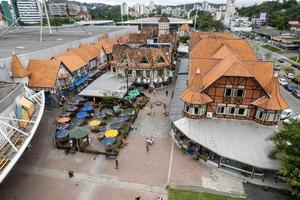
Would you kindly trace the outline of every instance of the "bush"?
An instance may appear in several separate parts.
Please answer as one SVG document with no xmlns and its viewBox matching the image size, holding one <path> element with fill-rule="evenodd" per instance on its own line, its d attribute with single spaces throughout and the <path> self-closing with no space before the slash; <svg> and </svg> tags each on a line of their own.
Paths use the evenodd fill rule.
<svg viewBox="0 0 300 200">
<path fill-rule="evenodd" d="M 294 73 L 295 71 L 295 69 L 294 68 L 290 66 L 287 66 L 283 68 L 283 71 L 286 73 Z"/>
</svg>

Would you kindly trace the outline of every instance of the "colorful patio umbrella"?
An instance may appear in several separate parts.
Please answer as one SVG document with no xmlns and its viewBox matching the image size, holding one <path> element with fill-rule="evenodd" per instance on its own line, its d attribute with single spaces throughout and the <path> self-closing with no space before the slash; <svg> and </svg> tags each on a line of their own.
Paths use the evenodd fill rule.
<svg viewBox="0 0 300 200">
<path fill-rule="evenodd" d="M 110 137 L 116 137 L 118 134 L 118 130 L 110 129 L 111 130 L 107 130 L 104 135 L 106 135 L 104 136 L 109 138 Z"/>
<path fill-rule="evenodd" d="M 104 138 L 101 142 L 103 145 L 108 146 L 106 145 L 111 145 L 115 143 L 115 138 L 111 137 L 107 137 L 109 138 Z"/>
<path fill-rule="evenodd" d="M 87 106 L 83 106 L 81 110 L 82 111 L 92 111 L 94 109 L 93 106 L 89 105 L 85 105 Z"/>
<path fill-rule="evenodd" d="M 70 133 L 69 137 L 71 138 L 80 139 L 85 137 L 90 134 L 90 132 L 89 128 L 85 127 L 76 127 L 70 131 Z"/>
<path fill-rule="evenodd" d="M 112 129 L 118 130 L 121 129 L 124 124 L 124 122 L 114 122 L 116 123 L 112 123 L 110 126 L 111 130 Z"/>
<path fill-rule="evenodd" d="M 132 90 L 128 92 L 128 96 L 135 97 L 139 96 L 140 94 L 141 93 L 137 90 Z"/>
<path fill-rule="evenodd" d="M 56 129 L 58 130 L 67 129 L 70 127 L 70 124 L 66 123 L 62 123 L 62 124 L 57 125 Z"/>
<path fill-rule="evenodd" d="M 60 123 L 67 123 L 71 120 L 70 119 L 69 117 L 61 117 L 57 119 L 57 122 Z"/>
<path fill-rule="evenodd" d="M 93 121 L 89 121 L 88 124 L 88 125 L 92 127 L 98 126 L 102 123 L 101 122 L 100 120 L 91 120 Z"/>
<path fill-rule="evenodd" d="M 61 130 L 60 130 L 55 133 L 55 137 L 59 138 L 60 139 L 67 138 L 65 137 L 69 136 L 70 132 L 69 130 L 63 129 Z"/>
<path fill-rule="evenodd" d="M 88 113 L 86 112 L 79 112 L 76 114 L 76 118 L 81 119 L 87 118 L 88 117 Z"/>
<path fill-rule="evenodd" d="M 74 127 L 83 125 L 84 121 L 85 120 L 74 118 L 76 119 L 71 121 L 73 122 L 70 123 L 71 128 L 75 128 Z"/>
</svg>

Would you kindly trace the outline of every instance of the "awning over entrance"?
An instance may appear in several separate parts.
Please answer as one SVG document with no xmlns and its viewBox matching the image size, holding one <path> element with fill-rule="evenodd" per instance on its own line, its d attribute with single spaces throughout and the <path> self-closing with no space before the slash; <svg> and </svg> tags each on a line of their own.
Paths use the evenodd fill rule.
<svg viewBox="0 0 300 200">
<path fill-rule="evenodd" d="M 258 168 L 275 170 L 278 169 L 278 163 L 268 157 L 274 143 L 269 139 L 275 130 L 275 127 L 270 127 L 259 125 L 254 122 L 233 120 L 211 119 L 194 120 L 194 119 L 183 118 L 174 122 L 175 126 L 184 134 L 193 141 L 198 143 L 206 148 L 223 157 L 253 166 Z"/>
<path fill-rule="evenodd" d="M 106 72 L 94 81 L 89 85 L 82 91 L 81 91 L 79 95 L 82 96 L 100 97 L 109 96 L 113 96 L 117 98 L 121 98 L 126 94 L 127 90 L 126 86 L 127 84 L 126 77 L 119 77 L 115 75 L 114 75 L 110 72 Z M 130 87 L 133 83 L 133 79 L 132 81 L 129 77 L 128 86 Z"/>
</svg>

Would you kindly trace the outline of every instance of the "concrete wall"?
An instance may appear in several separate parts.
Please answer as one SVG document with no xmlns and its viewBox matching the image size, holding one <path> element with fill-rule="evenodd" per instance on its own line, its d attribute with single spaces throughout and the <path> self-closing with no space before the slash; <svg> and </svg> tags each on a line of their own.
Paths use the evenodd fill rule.
<svg viewBox="0 0 300 200">
<path fill-rule="evenodd" d="M 97 40 L 104 35 L 100 34 L 98 35 L 71 42 L 57 46 L 37 51 L 24 54 L 20 55 L 17 55 L 21 63 L 25 66 L 26 68 L 29 61 L 29 59 L 50 59 L 55 56 L 63 53 L 69 48 L 77 48 L 82 43 L 93 43 L 97 41 Z M 12 80 L 14 79 L 10 78 L 11 66 L 11 57 L 7 57 L 9 58 L 0 59 L 0 81 L 14 81 Z M 139 31 L 137 26 L 129 26 L 125 28 L 114 32 L 107 33 L 108 38 L 117 38 L 122 35 Z"/>
</svg>

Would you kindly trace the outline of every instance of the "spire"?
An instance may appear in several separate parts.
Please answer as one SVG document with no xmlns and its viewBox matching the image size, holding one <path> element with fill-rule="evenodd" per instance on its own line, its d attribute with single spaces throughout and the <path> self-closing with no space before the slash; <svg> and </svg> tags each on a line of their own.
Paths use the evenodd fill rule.
<svg viewBox="0 0 300 200">
<path fill-rule="evenodd" d="M 21 63 L 17 56 L 16 56 L 15 52 L 12 52 L 12 66 L 11 70 L 12 74 L 12 78 L 23 78 L 29 75 L 29 73 L 24 67 Z"/>
</svg>

